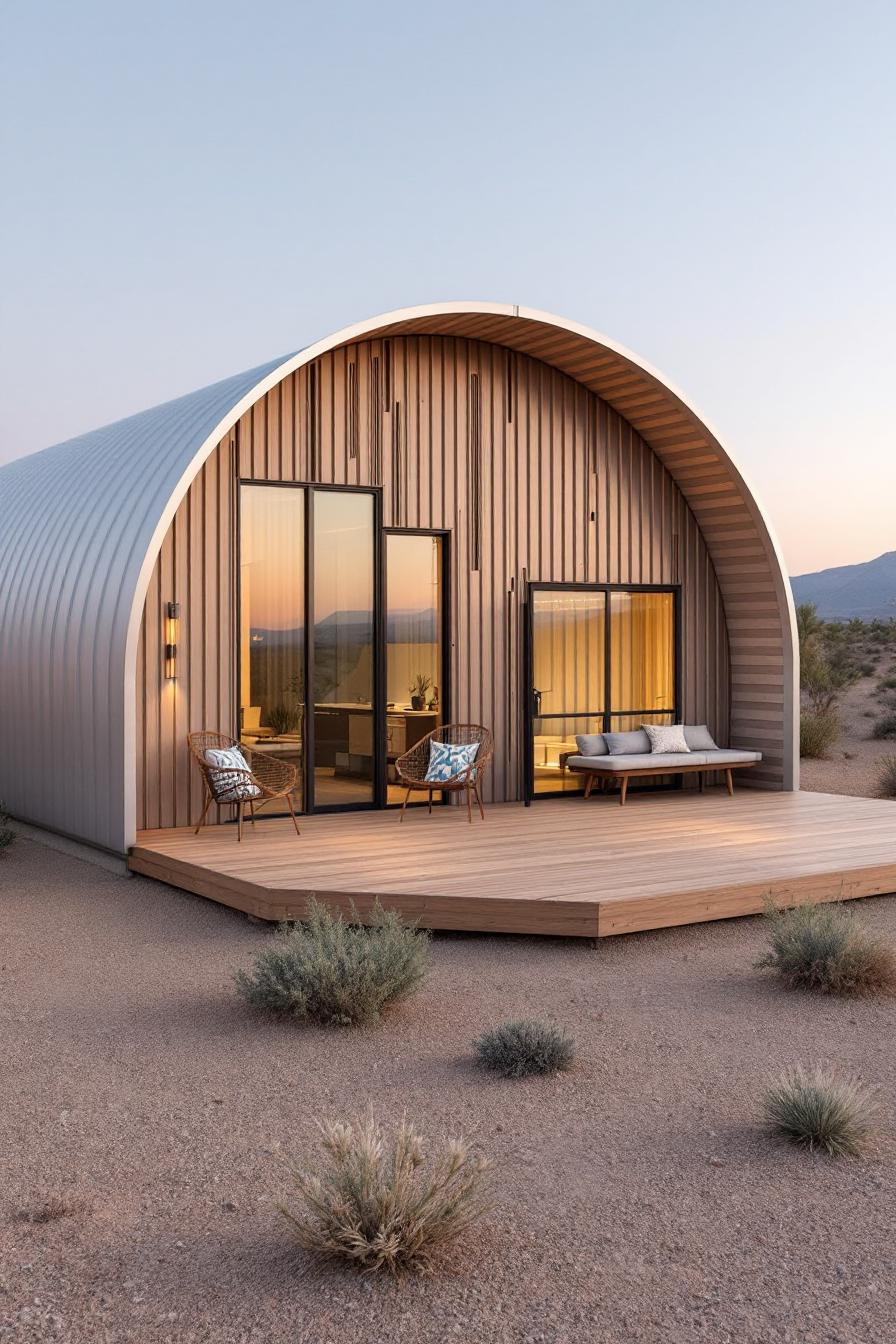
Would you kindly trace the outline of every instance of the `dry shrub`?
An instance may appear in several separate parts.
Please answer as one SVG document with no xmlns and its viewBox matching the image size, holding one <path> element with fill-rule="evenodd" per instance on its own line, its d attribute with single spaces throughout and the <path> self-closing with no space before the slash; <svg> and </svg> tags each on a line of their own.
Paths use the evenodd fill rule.
<svg viewBox="0 0 896 1344">
<path fill-rule="evenodd" d="M 296 1170 L 293 1177 L 303 1206 L 297 1213 L 280 1205 L 302 1248 L 323 1259 L 342 1260 L 365 1272 L 428 1269 L 435 1253 L 459 1239 L 487 1209 L 485 1194 L 486 1160 L 473 1154 L 464 1139 L 451 1140 L 427 1163 L 424 1140 L 404 1118 L 392 1137 L 388 1137 L 371 1113 L 353 1124 L 323 1123 L 319 1126 L 326 1159 L 321 1169 Z"/>
<path fill-rule="evenodd" d="M 875 1108 L 870 1094 L 856 1080 L 836 1078 L 819 1069 L 809 1072 L 796 1068 L 787 1072 L 769 1089 L 764 1099 L 765 1122 L 770 1132 L 810 1151 L 818 1148 L 831 1156 L 854 1155 L 860 1152 L 872 1128 Z"/>
<path fill-rule="evenodd" d="M 312 900 L 304 923 L 281 925 L 274 945 L 259 953 L 251 972 L 239 971 L 235 978 L 238 991 L 252 1005 L 274 1013 L 328 1025 L 353 1025 L 375 1021 L 384 1008 L 410 995 L 422 982 L 428 967 L 428 935 L 404 923 L 398 913 L 375 906 L 370 927 L 344 921 L 341 915 Z"/>
<path fill-rule="evenodd" d="M 840 904 L 801 905 L 789 910 L 768 909 L 770 950 L 756 965 L 774 969 L 789 987 L 847 996 L 868 997 L 896 992 L 896 956 L 888 944 L 862 927 L 851 913 Z"/>
<path fill-rule="evenodd" d="M 877 719 L 872 729 L 871 738 L 877 740 L 896 739 L 896 712 L 891 712 Z"/>
<path fill-rule="evenodd" d="M 879 792 L 882 797 L 891 798 L 896 798 L 896 755 L 889 755 L 882 758 L 879 763 L 880 770 L 878 784 Z"/>
<path fill-rule="evenodd" d="M 831 749 L 839 738 L 841 730 L 839 716 L 835 710 L 823 710 L 803 709 L 800 718 L 800 757 L 812 759 L 821 759 L 827 757 Z"/>
<path fill-rule="evenodd" d="M 481 1064 L 507 1077 L 517 1078 L 527 1076 L 549 1074 L 569 1069 L 576 1049 L 574 1040 L 556 1025 L 535 1020 L 510 1021 L 479 1037 L 473 1044 Z"/>
</svg>

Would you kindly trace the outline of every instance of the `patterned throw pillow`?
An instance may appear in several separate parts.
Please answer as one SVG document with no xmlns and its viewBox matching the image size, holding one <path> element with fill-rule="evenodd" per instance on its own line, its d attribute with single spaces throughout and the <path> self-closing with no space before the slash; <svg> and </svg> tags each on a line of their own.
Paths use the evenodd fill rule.
<svg viewBox="0 0 896 1344">
<path fill-rule="evenodd" d="M 429 762 L 425 777 L 426 782 L 445 782 L 459 775 L 463 774 L 476 757 L 479 747 L 479 743 L 454 745 L 431 740 Z M 471 774 L 471 779 L 475 777 L 475 770 Z"/>
<path fill-rule="evenodd" d="M 687 753 L 691 750 L 685 738 L 683 725 L 660 726 L 644 724 L 643 729 L 650 739 L 652 753 Z"/>
<path fill-rule="evenodd" d="M 250 767 L 244 755 L 238 747 L 205 750 L 205 760 L 209 767 L 209 781 L 215 801 L 220 803 L 235 802 L 261 796 L 261 790 L 243 775 L 234 772 L 239 771 L 248 771 Z"/>
</svg>

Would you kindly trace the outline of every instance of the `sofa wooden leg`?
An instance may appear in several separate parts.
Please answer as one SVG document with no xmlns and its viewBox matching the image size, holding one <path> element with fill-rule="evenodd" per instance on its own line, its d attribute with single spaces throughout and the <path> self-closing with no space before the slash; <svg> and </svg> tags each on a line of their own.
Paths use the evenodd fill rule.
<svg viewBox="0 0 896 1344">
<path fill-rule="evenodd" d="M 705 772 L 701 770 L 698 774 L 698 789 L 700 793 L 704 793 L 705 781 Z"/>
<path fill-rule="evenodd" d="M 628 782 L 628 775 L 623 775 L 620 782 L 620 805 L 624 806 L 626 802 Z"/>
<path fill-rule="evenodd" d="M 733 777 L 733 772 L 729 767 L 725 772 L 727 787 L 729 796 L 733 796 L 734 792 Z"/>
<path fill-rule="evenodd" d="M 590 797 L 594 782 L 594 777 L 591 773 L 586 778 L 584 796 L 586 799 Z"/>
</svg>

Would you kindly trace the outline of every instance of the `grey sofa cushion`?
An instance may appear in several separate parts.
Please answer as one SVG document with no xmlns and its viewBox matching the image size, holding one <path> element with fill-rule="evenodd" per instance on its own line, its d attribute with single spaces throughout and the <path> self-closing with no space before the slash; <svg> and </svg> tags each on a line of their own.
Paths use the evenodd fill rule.
<svg viewBox="0 0 896 1344">
<path fill-rule="evenodd" d="M 607 755 L 608 751 L 607 745 L 603 733 L 593 735 L 576 735 L 576 741 L 579 751 L 583 757 L 595 757 Z"/>
<path fill-rule="evenodd" d="M 650 753 L 651 745 L 649 737 L 642 728 L 635 731 L 604 734 L 605 739 L 609 754 L 613 756 L 638 753 L 643 754 Z"/>
<path fill-rule="evenodd" d="M 706 763 L 711 766 L 716 765 L 723 767 L 727 765 L 742 764 L 753 762 L 758 762 L 762 760 L 762 754 L 758 751 L 735 749 L 721 749 L 717 749 L 704 753 Z"/>
<path fill-rule="evenodd" d="M 710 753 L 631 753 L 619 756 L 590 757 L 578 756 L 570 757 L 566 763 L 570 769 L 593 769 L 600 772 L 617 773 L 639 769 L 662 769 L 665 765 L 672 772 L 690 766 L 704 764 Z"/>
<path fill-rule="evenodd" d="M 684 737 L 691 751 L 710 751 L 719 750 L 709 731 L 707 725 L 702 725 L 684 725 Z"/>
</svg>

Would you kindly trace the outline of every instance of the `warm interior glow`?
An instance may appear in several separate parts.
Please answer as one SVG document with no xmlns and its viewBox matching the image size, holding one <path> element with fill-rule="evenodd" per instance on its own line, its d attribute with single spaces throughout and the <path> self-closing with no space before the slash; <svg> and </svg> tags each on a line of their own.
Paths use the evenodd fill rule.
<svg viewBox="0 0 896 1344">
<path fill-rule="evenodd" d="M 675 631 L 674 596 L 671 592 L 627 591 L 600 592 L 536 591 L 532 594 L 533 666 L 533 780 L 535 792 L 576 792 L 582 787 L 580 778 L 566 771 L 564 757 L 577 751 L 576 735 L 635 730 L 643 723 L 671 723 L 675 707 Z"/>
</svg>

